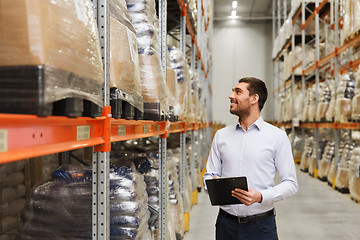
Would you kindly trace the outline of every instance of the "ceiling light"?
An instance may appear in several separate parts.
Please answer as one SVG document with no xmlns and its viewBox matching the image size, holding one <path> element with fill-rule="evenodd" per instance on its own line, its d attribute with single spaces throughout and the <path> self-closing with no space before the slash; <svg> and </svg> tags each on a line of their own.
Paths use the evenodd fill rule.
<svg viewBox="0 0 360 240">
<path fill-rule="evenodd" d="M 234 17 L 232 18 L 236 17 L 236 10 L 232 10 L 231 13 L 231 17 Z"/>
<path fill-rule="evenodd" d="M 237 8 L 238 2 L 237 1 L 233 1 L 232 4 L 232 8 L 235 9 Z"/>
</svg>

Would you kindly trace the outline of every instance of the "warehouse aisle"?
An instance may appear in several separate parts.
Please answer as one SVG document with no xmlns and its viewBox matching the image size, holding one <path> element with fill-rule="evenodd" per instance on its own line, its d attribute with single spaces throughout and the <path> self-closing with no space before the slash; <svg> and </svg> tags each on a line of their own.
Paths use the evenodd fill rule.
<svg viewBox="0 0 360 240">
<path fill-rule="evenodd" d="M 348 194 L 341 194 L 330 187 L 325 183 L 311 177 L 306 173 L 300 172 L 297 167 L 298 180 L 300 188 L 297 195 L 285 201 L 280 202 L 276 204 L 278 230 L 279 240 L 320 240 L 359 239 L 360 233 L 360 204 L 357 204 L 351 200 Z M 215 228 L 214 225 L 218 209 L 210 205 L 207 195 L 202 191 L 199 195 L 199 199 L 198 204 L 193 207 L 190 213 L 190 231 L 185 234 L 184 240 L 213 240 Z"/>
</svg>

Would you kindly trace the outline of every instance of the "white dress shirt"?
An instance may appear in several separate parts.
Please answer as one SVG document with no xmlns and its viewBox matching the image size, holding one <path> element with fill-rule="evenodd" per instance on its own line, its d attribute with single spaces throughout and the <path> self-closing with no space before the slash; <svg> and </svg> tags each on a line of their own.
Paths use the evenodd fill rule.
<svg viewBox="0 0 360 240">
<path fill-rule="evenodd" d="M 258 191 L 262 194 L 262 202 L 253 204 L 249 206 L 242 204 L 219 206 L 225 211 L 236 216 L 247 216 L 262 213 L 272 209 L 275 202 L 285 199 L 295 194 L 298 190 L 298 186 L 294 161 L 292 154 L 290 142 L 285 132 L 274 126 L 266 122 L 260 117 L 245 131 L 239 123 L 223 128 L 217 131 L 214 137 L 206 166 L 207 171 L 203 177 L 205 189 L 207 191 L 205 180 L 213 178 L 212 174 L 222 177 L 230 177 L 247 176 L 248 186 L 249 187 Z M 281 183 L 275 186 L 274 179 L 277 170 L 279 173 Z"/>
</svg>

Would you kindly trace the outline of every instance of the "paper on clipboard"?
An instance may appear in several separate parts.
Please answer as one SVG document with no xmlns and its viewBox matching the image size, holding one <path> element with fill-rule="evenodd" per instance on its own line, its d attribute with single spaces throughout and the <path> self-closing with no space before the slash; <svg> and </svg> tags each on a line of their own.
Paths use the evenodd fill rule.
<svg viewBox="0 0 360 240">
<path fill-rule="evenodd" d="M 235 189 L 235 188 L 239 188 L 248 191 L 247 182 L 247 178 L 245 177 L 231 177 L 229 178 L 220 178 L 208 179 L 205 181 L 207 186 L 208 191 L 211 203 L 213 206 L 218 205 L 243 204 L 236 198 L 231 196 L 231 191 Z"/>
</svg>

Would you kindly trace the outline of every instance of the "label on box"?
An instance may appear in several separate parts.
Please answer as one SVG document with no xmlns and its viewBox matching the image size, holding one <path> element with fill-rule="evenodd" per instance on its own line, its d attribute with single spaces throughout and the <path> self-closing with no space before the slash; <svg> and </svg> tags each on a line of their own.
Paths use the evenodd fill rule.
<svg viewBox="0 0 360 240">
<path fill-rule="evenodd" d="M 0 152 L 7 152 L 8 150 L 8 130 L 6 129 L 0 129 Z"/>
<path fill-rule="evenodd" d="M 160 125 L 157 125 L 157 132 L 161 131 L 160 130 Z"/>
<path fill-rule="evenodd" d="M 144 134 L 148 133 L 148 127 L 146 126 L 143 127 L 143 132 Z"/>
<path fill-rule="evenodd" d="M 86 140 L 90 138 L 90 126 L 77 126 L 77 141 Z"/>
<path fill-rule="evenodd" d="M 82 21 L 83 23 L 87 24 L 88 21 L 86 13 L 86 7 L 84 3 L 84 0 L 74 0 L 75 8 L 78 20 Z"/>
<path fill-rule="evenodd" d="M 126 126 L 122 125 L 119 125 L 118 128 L 118 136 L 122 136 L 126 135 Z"/>
</svg>

